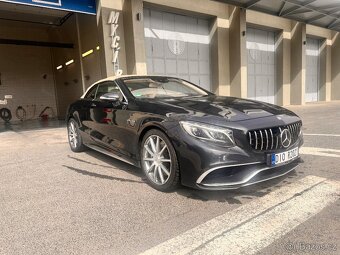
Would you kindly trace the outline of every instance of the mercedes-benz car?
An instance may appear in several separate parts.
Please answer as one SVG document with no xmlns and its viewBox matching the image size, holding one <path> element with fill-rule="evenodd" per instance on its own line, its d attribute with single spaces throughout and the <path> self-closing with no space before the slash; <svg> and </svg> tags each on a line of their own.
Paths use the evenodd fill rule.
<svg viewBox="0 0 340 255">
<path fill-rule="evenodd" d="M 187 186 L 200 189 L 215 190 L 235 189 L 252 184 L 282 176 L 294 170 L 300 162 L 299 157 L 299 148 L 303 145 L 302 121 L 296 114 L 282 107 L 257 101 L 231 97 L 218 96 L 190 82 L 179 78 L 159 76 L 119 76 L 101 80 L 90 86 L 80 99 L 69 106 L 67 114 L 68 139 L 72 151 L 81 152 L 87 147 L 142 168 L 148 182 L 153 187 L 161 191 L 169 191 L 181 184 Z"/>
</svg>

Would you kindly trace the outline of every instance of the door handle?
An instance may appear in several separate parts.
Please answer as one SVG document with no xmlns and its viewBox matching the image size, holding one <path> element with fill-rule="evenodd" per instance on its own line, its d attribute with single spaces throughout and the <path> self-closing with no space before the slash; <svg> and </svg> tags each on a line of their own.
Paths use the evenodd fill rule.
<svg viewBox="0 0 340 255">
<path fill-rule="evenodd" d="M 93 104 L 92 102 L 91 107 L 96 107 L 97 106 L 94 102 Z"/>
</svg>

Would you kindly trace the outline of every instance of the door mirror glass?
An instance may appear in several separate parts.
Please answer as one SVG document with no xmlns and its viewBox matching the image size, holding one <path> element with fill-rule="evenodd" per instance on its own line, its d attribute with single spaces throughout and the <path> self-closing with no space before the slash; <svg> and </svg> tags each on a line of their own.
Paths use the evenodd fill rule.
<svg viewBox="0 0 340 255">
<path fill-rule="evenodd" d="M 100 95 L 100 100 L 105 100 L 114 102 L 118 102 L 120 99 L 120 95 L 117 93 L 107 93 L 105 94 L 101 96 Z"/>
</svg>

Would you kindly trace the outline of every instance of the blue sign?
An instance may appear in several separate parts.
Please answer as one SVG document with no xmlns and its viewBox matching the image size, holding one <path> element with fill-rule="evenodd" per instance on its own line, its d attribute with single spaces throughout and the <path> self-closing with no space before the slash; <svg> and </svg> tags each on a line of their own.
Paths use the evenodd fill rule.
<svg viewBox="0 0 340 255">
<path fill-rule="evenodd" d="M 34 6 L 56 9 L 68 11 L 75 12 L 90 14 L 96 14 L 96 4 L 95 0 L 0 0 L 0 1 L 4 2 L 20 4 Z"/>
</svg>

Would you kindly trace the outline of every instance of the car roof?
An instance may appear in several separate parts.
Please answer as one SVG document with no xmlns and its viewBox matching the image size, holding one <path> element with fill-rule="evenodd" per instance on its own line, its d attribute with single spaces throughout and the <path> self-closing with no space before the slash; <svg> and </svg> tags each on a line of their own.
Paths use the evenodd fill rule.
<svg viewBox="0 0 340 255">
<path fill-rule="evenodd" d="M 106 78 L 100 80 L 94 83 L 86 89 L 85 93 L 80 97 L 82 98 L 86 97 L 85 96 L 88 92 L 90 90 L 96 85 L 103 82 L 108 81 L 113 81 L 117 79 L 123 78 L 136 77 L 166 77 L 168 76 L 160 75 L 121 75 L 119 76 L 110 76 Z M 174 76 L 173 78 L 175 78 Z"/>
</svg>

